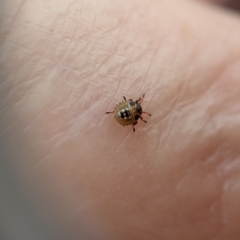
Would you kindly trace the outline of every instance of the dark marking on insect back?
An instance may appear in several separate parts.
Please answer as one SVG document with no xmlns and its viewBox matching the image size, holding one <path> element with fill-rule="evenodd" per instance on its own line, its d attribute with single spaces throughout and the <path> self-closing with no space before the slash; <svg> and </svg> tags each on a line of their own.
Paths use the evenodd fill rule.
<svg viewBox="0 0 240 240">
<path fill-rule="evenodd" d="M 120 116 L 123 120 L 124 118 L 124 114 L 121 110 L 120 115 Z"/>
<path fill-rule="evenodd" d="M 128 110 L 124 109 L 120 111 L 120 117 L 123 119 L 128 119 L 130 116 L 130 112 Z"/>
<path fill-rule="evenodd" d="M 135 102 L 131 101 L 129 101 L 129 104 L 133 107 L 135 104 Z"/>
<path fill-rule="evenodd" d="M 137 120 L 141 117 L 138 115 L 137 115 L 135 116 L 135 120 Z"/>
<path fill-rule="evenodd" d="M 125 110 L 125 115 L 128 119 L 130 116 L 130 112 Z"/>
</svg>

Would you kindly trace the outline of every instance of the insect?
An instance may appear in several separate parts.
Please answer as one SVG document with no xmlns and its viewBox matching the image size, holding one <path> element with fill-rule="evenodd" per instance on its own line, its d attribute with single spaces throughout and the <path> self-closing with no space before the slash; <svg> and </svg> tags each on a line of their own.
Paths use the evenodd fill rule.
<svg viewBox="0 0 240 240">
<path fill-rule="evenodd" d="M 138 123 L 138 119 L 142 120 L 143 122 L 147 123 L 147 121 L 143 119 L 141 115 L 144 114 L 151 116 L 151 114 L 147 112 L 142 111 L 142 108 L 141 103 L 143 102 L 145 95 L 144 93 L 142 98 L 141 96 L 138 100 L 134 101 L 131 99 L 127 100 L 125 96 L 123 96 L 124 101 L 123 101 L 116 106 L 114 110 L 110 112 L 106 112 L 106 114 L 113 113 L 115 118 L 118 123 L 124 126 L 128 125 L 132 125 L 133 131 L 134 133 L 135 131 L 135 130 L 134 126 Z"/>
</svg>

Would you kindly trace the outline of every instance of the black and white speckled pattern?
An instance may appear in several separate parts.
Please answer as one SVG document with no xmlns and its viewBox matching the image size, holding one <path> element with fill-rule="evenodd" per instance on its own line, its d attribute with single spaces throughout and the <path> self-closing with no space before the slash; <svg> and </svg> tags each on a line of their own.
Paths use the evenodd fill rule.
<svg viewBox="0 0 240 240">
<path fill-rule="evenodd" d="M 119 117 L 123 119 L 131 119 L 131 115 L 129 109 L 127 108 L 123 109 L 122 108 L 120 112 L 119 110 Z"/>
</svg>

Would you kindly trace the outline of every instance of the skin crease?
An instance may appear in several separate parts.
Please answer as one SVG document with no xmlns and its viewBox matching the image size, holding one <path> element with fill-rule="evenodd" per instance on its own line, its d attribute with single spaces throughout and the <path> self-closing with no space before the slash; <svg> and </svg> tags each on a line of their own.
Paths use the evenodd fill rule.
<svg viewBox="0 0 240 240">
<path fill-rule="evenodd" d="M 193 1 L 116 0 L 84 1 L 5 1 L 2 15 L 1 40 L 1 133 L 12 160 L 11 166 L 30 198 L 34 201 L 60 225 L 68 230 L 77 238 L 81 237 L 80 225 L 94 239 L 184 240 L 193 239 L 235 240 L 240 239 L 240 147 L 240 19 L 237 14 Z M 124 127 L 118 124 L 113 117 L 104 113 L 111 110 L 122 100 L 122 95 L 135 100 L 146 93 L 142 108 L 153 116 L 143 116 L 148 123 L 139 122 L 134 134 L 131 127 Z"/>
</svg>

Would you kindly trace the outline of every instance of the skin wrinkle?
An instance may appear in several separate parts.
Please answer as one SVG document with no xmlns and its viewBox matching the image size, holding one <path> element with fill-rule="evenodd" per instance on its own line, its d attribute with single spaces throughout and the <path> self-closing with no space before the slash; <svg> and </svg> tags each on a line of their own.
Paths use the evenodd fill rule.
<svg viewBox="0 0 240 240">
<path fill-rule="evenodd" d="M 7 98 L 6 97 L 4 102 L 8 101 L 7 100 L 7 99 L 11 99 L 11 96 L 17 95 L 15 94 L 19 92 L 18 89 L 20 88 L 19 85 L 22 84 L 20 80 L 19 80 L 17 85 L 15 84 L 13 85 L 10 83 L 13 87 L 11 88 Z M 26 94 L 25 91 L 22 95 L 21 99 L 19 100 L 17 100 L 19 101 L 13 104 L 15 104 L 15 108 L 18 109 L 20 104 L 21 106 L 22 104 L 22 103 L 27 96 L 32 89 L 33 87 L 33 85 L 36 89 L 36 86 L 34 86 L 35 83 L 34 82 L 30 85 L 32 85 L 32 88 L 31 86 Z M 26 75 L 26 80 L 28 76 L 30 76 L 33 71 L 32 69 L 27 77 Z M 23 89 L 26 91 L 27 88 L 25 87 Z M 27 82 L 26 86 L 29 85 L 28 82 Z"/>
<path fill-rule="evenodd" d="M 16 20 L 19 15 L 19 14 L 21 11 L 21 10 L 23 7 L 26 1 L 27 0 L 22 0 L 22 1 L 18 9 L 15 13 L 13 17 L 12 18 L 12 22 L 10 23 L 8 28 L 5 32 L 5 35 L 4 33 L 2 39 L 1 37 L 1 42 L 4 43 L 9 34 L 10 30 L 11 31 L 13 24 Z"/>
<path fill-rule="evenodd" d="M 209 88 L 213 87 L 211 86 L 214 85 L 215 82 L 219 77 L 220 76 L 224 74 L 222 73 L 226 71 L 225 67 L 226 68 L 227 67 L 228 69 L 228 66 L 224 66 L 223 69 L 222 67 L 220 73 L 217 74 L 219 75 L 212 79 L 216 79 L 213 83 L 212 81 L 212 85 L 208 86 Z M 174 102 L 177 102 L 179 104 L 180 103 L 181 105 L 181 102 L 179 98 L 177 101 L 175 100 Z M 171 116 L 172 114 L 174 111 L 173 112 L 173 107 L 171 107 Z M 174 119 L 175 119 L 175 117 L 171 118 Z M 187 91 L 185 90 L 183 91 L 182 92 Z M 195 101 L 197 100 L 196 98 Z M 181 93 L 181 91 L 179 92 Z M 177 110 L 176 112 L 178 112 Z M 170 125 L 171 127 L 171 124 Z"/>
<path fill-rule="evenodd" d="M 221 231 L 226 231 L 223 229 L 226 229 L 226 223 L 224 219 L 223 210 L 222 199 L 225 193 L 223 190 L 223 186 L 222 185 L 224 184 L 221 184 L 220 192 L 219 196 L 217 196 L 215 201 L 221 203 L 220 206 L 220 212 L 221 216 L 220 218 L 222 225 L 221 229 L 223 230 Z M 206 159 L 206 163 L 210 162 L 211 163 L 215 160 L 211 160 L 213 159 L 217 160 L 219 157 L 220 150 L 219 148 L 217 149 L 211 154 L 209 154 L 209 156 L 207 160 Z M 220 183 L 224 182 L 226 178 L 224 180 L 223 175 L 222 175 L 218 177 L 222 179 L 221 180 Z M 214 202 L 212 205 L 215 204 Z"/>
<path fill-rule="evenodd" d="M 29 27 L 30 33 L 24 49 L 30 51 L 29 59 L 15 61 L 12 56 L 12 67 L 19 76 L 24 71 L 24 76 L 14 79 L 12 74 L 12 84 L 17 83 L 7 101 L 11 106 L 5 113 L 5 119 L 10 121 L 1 128 L 11 125 L 10 119 L 17 119 L 16 124 L 6 132 L 12 139 L 17 132 L 17 139 L 12 142 L 22 157 L 16 164 L 25 165 L 25 171 L 30 171 L 32 175 L 29 179 L 38 192 L 40 188 L 48 206 L 51 197 L 59 207 L 54 206 L 65 226 L 80 235 L 78 228 L 81 217 L 91 220 L 85 224 L 93 231 L 98 224 L 108 236 L 103 239 L 140 239 L 211 239 L 221 232 L 221 223 L 226 215 L 230 220 L 224 223 L 225 235 L 219 235 L 218 240 L 229 239 L 237 229 L 234 224 L 234 200 L 238 199 L 230 181 L 239 181 L 233 175 L 233 169 L 223 174 L 225 166 L 229 166 L 229 162 L 238 161 L 239 151 L 233 143 L 238 141 L 237 130 L 239 125 L 237 111 L 238 98 L 233 96 L 234 100 L 216 88 L 234 84 L 237 97 L 237 70 L 232 76 L 227 72 L 232 72 L 230 59 L 237 59 L 238 52 L 233 54 L 233 49 L 238 47 L 237 19 L 233 19 L 226 24 L 226 15 L 221 22 L 223 29 L 231 27 L 236 31 L 225 30 L 225 38 L 221 30 L 210 27 L 215 22 L 220 22 L 220 15 L 212 11 L 213 19 L 209 25 L 201 25 L 199 21 L 201 10 L 207 18 L 211 13 L 183 1 L 183 10 L 180 1 L 147 2 L 145 8 L 144 1 L 106 1 L 90 6 L 88 11 L 95 11 L 90 34 L 86 36 L 88 26 L 83 25 L 73 11 L 75 7 L 73 0 L 59 17 L 58 3 L 48 14 L 54 15 L 61 21 L 65 17 L 65 25 L 56 27 L 53 34 L 42 31 L 39 35 L 40 39 L 48 39 L 43 45 L 50 43 L 48 48 L 43 47 L 45 54 L 32 48 L 38 40 L 34 35 L 40 30 L 33 25 Z M 146 125 L 140 123 L 137 127 L 137 132 L 133 134 L 129 128 L 118 125 L 111 117 L 107 118 L 103 113 L 118 103 L 123 94 L 128 98 L 139 97 L 144 91 L 146 95 L 143 105 L 145 109 L 153 114 Z M 25 34 L 19 34 L 19 43 L 23 43 Z M 214 34 L 218 36 L 219 46 L 215 46 Z M 231 185 L 222 191 L 222 186 L 226 181 Z M 40 4 L 38 8 L 40 12 L 48 7 Z M 66 28 L 72 21 L 76 21 L 76 26 Z M 187 22 L 192 26 L 178 29 Z M 76 209 L 81 209 L 82 216 L 78 216 Z M 41 64 L 47 64 L 42 69 L 36 70 Z M 26 69 L 24 60 L 31 64 Z M 87 6 L 91 5 L 91 1 L 84 1 Z M 194 16 L 184 11 L 186 7 Z M 50 60 L 49 66 L 42 58 Z M 87 10 L 81 7 L 82 14 Z M 19 33 L 28 31 L 18 29 Z M 15 57 L 13 48 L 10 53 Z M 219 53 L 221 44 L 224 48 Z M 81 39 L 81 31 L 85 31 Z"/>
</svg>

